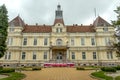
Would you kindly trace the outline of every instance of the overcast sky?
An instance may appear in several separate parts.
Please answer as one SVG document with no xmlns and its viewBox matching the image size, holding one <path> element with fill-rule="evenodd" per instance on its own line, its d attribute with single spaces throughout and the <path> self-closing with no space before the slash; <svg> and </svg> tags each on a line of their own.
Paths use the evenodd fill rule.
<svg viewBox="0 0 120 80">
<path fill-rule="evenodd" d="M 64 20 L 65 24 L 86 24 L 84 25 L 92 24 L 94 19 L 95 19 L 95 15 L 94 8 L 96 8 L 96 13 L 97 17 L 98 15 L 100 16 L 109 22 L 112 20 L 116 20 L 116 16 L 117 14 L 112 10 L 115 10 L 117 6 L 120 6 L 120 1 L 118 0 L 0 0 L 0 5 L 5 4 L 8 10 L 9 20 L 9 21 L 16 17 L 19 14 L 21 18 L 26 22 L 24 23 L 30 24 L 34 24 L 36 23 L 41 24 L 45 24 L 52 25 L 54 21 L 55 15 L 55 11 L 57 8 L 58 3 L 60 3 L 61 7 L 62 7 Z"/>
</svg>

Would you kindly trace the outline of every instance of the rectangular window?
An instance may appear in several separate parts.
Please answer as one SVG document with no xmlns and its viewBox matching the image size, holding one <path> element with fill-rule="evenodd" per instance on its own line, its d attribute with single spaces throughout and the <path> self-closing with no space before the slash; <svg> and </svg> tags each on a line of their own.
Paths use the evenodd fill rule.
<svg viewBox="0 0 120 80">
<path fill-rule="evenodd" d="M 37 53 L 33 52 L 33 60 L 36 60 L 36 54 Z"/>
<path fill-rule="evenodd" d="M 57 27 L 56 30 L 57 34 L 59 31 L 59 29 Z"/>
<path fill-rule="evenodd" d="M 113 59 L 113 55 L 111 51 L 109 52 L 107 52 L 107 59 Z"/>
<path fill-rule="evenodd" d="M 110 39 L 107 37 L 105 37 L 105 44 L 108 45 L 109 45 Z"/>
<path fill-rule="evenodd" d="M 7 52 L 5 55 L 5 59 L 8 60 L 12 59 L 11 58 L 11 52 Z"/>
<path fill-rule="evenodd" d="M 97 59 L 96 52 L 93 52 L 93 59 Z"/>
<path fill-rule="evenodd" d="M 84 52 L 82 52 L 82 59 L 86 59 L 86 53 Z"/>
<path fill-rule="evenodd" d="M 13 38 L 8 38 L 8 45 L 12 45 L 13 43 Z"/>
<path fill-rule="evenodd" d="M 74 45 L 74 38 L 71 38 L 71 45 Z"/>
<path fill-rule="evenodd" d="M 62 32 L 62 28 L 60 28 L 60 32 Z"/>
<path fill-rule="evenodd" d="M 24 38 L 23 41 L 23 45 L 27 45 L 27 38 Z"/>
<path fill-rule="evenodd" d="M 7 60 L 7 53 L 5 53 L 5 60 Z"/>
<path fill-rule="evenodd" d="M 47 59 L 47 52 L 44 52 L 44 59 Z"/>
<path fill-rule="evenodd" d="M 82 37 L 81 40 L 81 45 L 85 45 L 85 38 Z"/>
<path fill-rule="evenodd" d="M 62 28 L 56 28 L 56 32 L 58 33 L 62 32 Z"/>
<path fill-rule="evenodd" d="M 48 45 L 48 38 L 45 38 L 44 41 L 44 45 Z"/>
<path fill-rule="evenodd" d="M 91 38 L 91 45 L 95 45 L 95 38 Z"/>
<path fill-rule="evenodd" d="M 37 45 L 37 38 L 34 38 L 34 45 Z"/>
<path fill-rule="evenodd" d="M 8 60 L 12 59 L 11 58 L 11 52 L 9 52 L 8 55 Z"/>
<path fill-rule="evenodd" d="M 25 60 L 26 56 L 26 53 L 24 52 L 22 52 L 22 60 Z"/>
<path fill-rule="evenodd" d="M 110 52 L 109 55 L 110 53 L 110 58 L 113 59 L 113 55 L 111 50 Z"/>
<path fill-rule="evenodd" d="M 107 52 L 107 59 L 110 59 L 109 54 L 109 52 Z"/>
<path fill-rule="evenodd" d="M 75 59 L 75 54 L 76 53 L 72 52 L 72 59 Z"/>
</svg>

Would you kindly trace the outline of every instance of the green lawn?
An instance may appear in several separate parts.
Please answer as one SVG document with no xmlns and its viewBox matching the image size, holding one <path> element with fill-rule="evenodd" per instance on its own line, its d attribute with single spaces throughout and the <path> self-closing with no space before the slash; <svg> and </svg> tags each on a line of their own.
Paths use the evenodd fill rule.
<svg viewBox="0 0 120 80">
<path fill-rule="evenodd" d="M 119 76 L 114 79 L 116 80 L 120 80 L 120 76 Z"/>
<path fill-rule="evenodd" d="M 98 71 L 100 72 L 96 72 L 92 73 L 93 76 L 107 80 L 112 80 L 114 79 L 110 76 L 106 76 L 103 71 Z M 119 78 L 119 80 L 120 80 L 120 79 Z"/>
<path fill-rule="evenodd" d="M 0 80 L 21 80 L 26 76 L 24 74 L 15 72 L 11 72 L 13 73 L 6 73 L 4 74 L 9 75 L 9 77 L 1 79 Z"/>
</svg>

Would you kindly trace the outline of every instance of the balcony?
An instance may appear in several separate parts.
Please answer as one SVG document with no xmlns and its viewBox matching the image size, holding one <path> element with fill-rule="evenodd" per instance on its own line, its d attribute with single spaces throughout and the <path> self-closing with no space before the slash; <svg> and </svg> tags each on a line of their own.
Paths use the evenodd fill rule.
<svg viewBox="0 0 120 80">
<path fill-rule="evenodd" d="M 59 42 L 61 43 L 57 42 L 59 43 L 51 43 L 51 48 L 54 49 L 65 49 L 65 51 L 68 47 L 68 43 L 63 43 Z"/>
</svg>

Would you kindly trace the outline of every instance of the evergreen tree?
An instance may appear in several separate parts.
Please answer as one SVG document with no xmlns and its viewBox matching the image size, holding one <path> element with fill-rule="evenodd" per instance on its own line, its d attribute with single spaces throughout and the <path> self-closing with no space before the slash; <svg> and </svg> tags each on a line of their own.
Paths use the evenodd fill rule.
<svg viewBox="0 0 120 80">
<path fill-rule="evenodd" d="M 6 46 L 7 48 L 6 43 L 7 36 L 8 22 L 8 15 L 7 14 L 8 12 L 5 5 L 3 4 L 4 5 L 0 6 L 0 57 L 2 57 L 6 51 Z"/>
<path fill-rule="evenodd" d="M 120 57 L 120 5 L 119 8 L 118 6 L 116 10 L 114 10 L 117 14 L 117 20 L 116 21 L 112 21 L 114 28 L 115 26 L 115 32 L 116 30 L 115 35 L 115 36 L 118 40 L 118 42 L 113 43 L 113 47 L 115 48 L 117 55 L 117 57 Z"/>
</svg>

